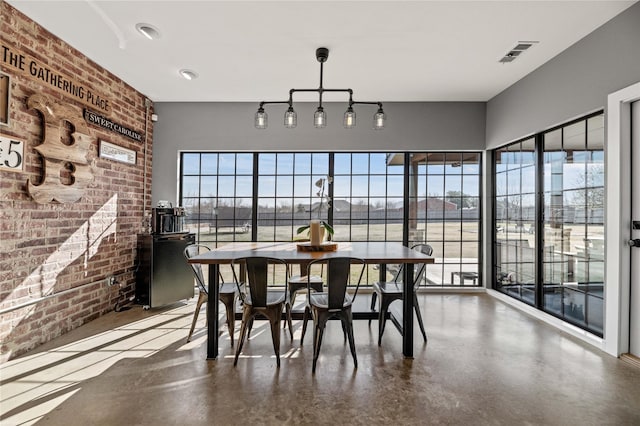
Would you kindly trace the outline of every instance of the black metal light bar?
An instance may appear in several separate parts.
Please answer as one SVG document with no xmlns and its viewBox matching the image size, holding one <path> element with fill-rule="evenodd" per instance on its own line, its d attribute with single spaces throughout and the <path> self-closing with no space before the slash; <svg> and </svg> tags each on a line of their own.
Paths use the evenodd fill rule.
<svg viewBox="0 0 640 426">
<path fill-rule="evenodd" d="M 349 94 L 349 100 L 348 107 L 344 115 L 343 126 L 348 129 L 355 127 L 356 121 L 356 115 L 353 106 L 358 104 L 367 105 L 377 105 L 378 109 L 373 118 L 373 128 L 377 130 L 383 129 L 386 121 L 386 116 L 383 110 L 383 106 L 381 102 L 375 102 L 353 101 L 353 89 L 325 89 L 323 86 L 323 65 L 328 59 L 329 51 L 327 48 L 321 47 L 316 50 L 316 57 L 320 65 L 320 83 L 318 88 L 312 89 L 290 89 L 288 101 L 264 101 L 260 102 L 258 110 L 255 115 L 255 127 L 258 129 L 266 129 L 268 124 L 268 116 L 263 107 L 268 104 L 288 104 L 288 108 L 284 116 L 284 125 L 288 128 L 295 128 L 297 125 L 297 114 L 293 108 L 293 94 L 297 92 L 317 92 L 319 95 L 319 104 L 314 116 L 314 125 L 317 129 L 326 127 L 326 114 L 322 105 L 323 92 L 345 92 Z"/>
</svg>

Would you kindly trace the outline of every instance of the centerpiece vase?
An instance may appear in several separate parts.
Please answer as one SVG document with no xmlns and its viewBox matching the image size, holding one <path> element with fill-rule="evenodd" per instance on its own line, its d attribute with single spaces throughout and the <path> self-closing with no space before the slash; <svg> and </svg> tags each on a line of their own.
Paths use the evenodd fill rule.
<svg viewBox="0 0 640 426">
<path fill-rule="evenodd" d="M 320 246 L 322 242 L 323 236 L 325 230 L 321 225 L 319 220 L 311 220 L 310 223 L 309 233 L 310 239 L 310 246 Z"/>
</svg>

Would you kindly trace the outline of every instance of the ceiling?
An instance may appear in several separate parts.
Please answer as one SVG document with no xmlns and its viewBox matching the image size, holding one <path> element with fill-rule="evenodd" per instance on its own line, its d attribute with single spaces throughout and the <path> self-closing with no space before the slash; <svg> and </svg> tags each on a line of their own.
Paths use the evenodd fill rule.
<svg viewBox="0 0 640 426">
<path fill-rule="evenodd" d="M 573 44 L 630 6 L 636 1 L 267 1 L 44 1 L 6 0 L 10 4 L 154 101 L 238 101 L 287 100 L 289 88 L 318 88 L 320 65 L 315 58 L 316 47 L 330 48 L 329 58 L 324 67 L 324 88 L 353 88 L 355 101 L 487 101 Z M 539 41 L 510 64 L 502 64 L 498 61 L 520 41 Z M 150 24 L 160 31 L 160 39 L 150 41 L 135 30 L 136 23 Z M 194 70 L 200 77 L 191 81 L 184 80 L 177 71 L 184 68 Z M 317 100 L 317 94 L 294 94 L 294 100 Z M 325 100 L 346 101 L 344 93 L 325 95 Z"/>
</svg>

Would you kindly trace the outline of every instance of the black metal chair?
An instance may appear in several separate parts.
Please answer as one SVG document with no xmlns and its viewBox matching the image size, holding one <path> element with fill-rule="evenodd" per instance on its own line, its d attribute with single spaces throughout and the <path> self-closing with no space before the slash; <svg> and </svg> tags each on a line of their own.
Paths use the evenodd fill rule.
<svg viewBox="0 0 640 426">
<path fill-rule="evenodd" d="M 234 340 L 235 308 L 237 290 L 237 285 L 234 283 L 225 283 L 221 275 L 219 275 L 220 279 L 219 294 L 219 300 L 225 305 L 227 324 L 230 337 L 231 345 L 233 348 Z M 189 342 L 192 336 L 202 304 L 208 301 L 208 287 L 205 282 L 201 264 L 189 264 L 194 272 L 195 279 L 199 289 L 199 295 L 190 330 L 188 335 L 187 342 Z M 187 260 L 199 254 L 210 251 L 206 245 L 191 244 L 184 249 L 183 254 Z"/>
<path fill-rule="evenodd" d="M 387 312 L 390 304 L 396 300 L 402 300 L 403 296 L 403 285 L 402 280 L 404 265 L 401 265 L 392 282 L 377 282 L 373 284 L 373 290 L 371 302 L 371 310 L 375 311 L 376 298 L 380 298 L 378 319 L 379 323 L 379 328 L 378 345 L 380 346 L 383 333 L 385 328 Z M 419 326 L 425 342 L 427 338 L 417 298 L 417 290 L 423 280 L 425 271 L 426 264 L 415 264 L 414 275 L 414 291 L 413 296 L 414 307 L 418 321 Z M 431 246 L 427 244 L 416 244 L 411 248 L 429 256 L 432 254 L 433 250 Z"/>
<path fill-rule="evenodd" d="M 236 365 L 248 333 L 252 326 L 255 318 L 260 315 L 268 319 L 270 323 L 273 345 L 277 360 L 277 366 L 280 367 L 280 322 L 287 297 L 288 277 L 288 267 L 284 260 L 270 257 L 251 256 L 233 259 L 232 268 L 236 283 L 240 282 L 235 268 L 245 266 L 247 279 L 245 285 L 249 290 L 239 294 L 243 303 L 243 312 L 240 336 L 235 353 L 234 366 Z M 281 265 L 284 273 L 284 281 L 281 286 L 269 286 L 270 265 Z M 288 316 L 289 328 L 291 328 L 290 316 Z"/>
<path fill-rule="evenodd" d="M 354 367 L 357 368 L 357 360 L 353 330 L 352 305 L 357 293 L 365 268 L 365 261 L 359 258 L 349 257 L 334 257 L 313 261 L 308 265 L 307 276 L 312 276 L 311 271 L 314 265 L 320 263 L 326 263 L 326 292 L 312 292 L 312 287 L 310 283 L 307 287 L 307 307 L 304 314 L 301 344 L 304 339 L 309 313 L 313 319 L 314 323 L 313 365 L 311 372 L 315 372 L 323 336 L 327 321 L 335 316 L 341 320 L 343 330 L 348 338 L 351 352 L 354 362 Z M 361 265 L 354 292 L 352 297 L 346 292 L 350 281 L 352 265 Z"/>
</svg>

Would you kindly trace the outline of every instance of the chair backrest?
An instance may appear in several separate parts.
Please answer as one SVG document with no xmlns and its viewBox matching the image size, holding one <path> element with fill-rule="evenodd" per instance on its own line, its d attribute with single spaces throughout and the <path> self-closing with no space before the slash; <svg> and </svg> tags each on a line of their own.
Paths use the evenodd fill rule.
<svg viewBox="0 0 640 426">
<path fill-rule="evenodd" d="M 307 271 L 307 276 L 311 276 L 311 270 L 314 264 L 327 264 L 326 280 L 328 297 L 328 306 L 329 310 L 339 310 L 343 308 L 345 295 L 350 281 L 352 265 L 361 265 L 356 284 L 354 293 L 352 297 L 355 298 L 365 269 L 365 262 L 363 259 L 354 257 L 333 257 L 326 259 L 319 259 L 309 263 Z M 308 284 L 308 292 L 309 298 L 311 293 L 311 286 Z"/>
<path fill-rule="evenodd" d="M 426 263 L 415 264 L 414 271 L 414 292 L 422 282 L 426 271 Z M 418 251 L 428 256 L 432 256 L 433 250 L 432 245 L 421 243 L 412 246 L 411 249 Z M 402 265 L 394 278 L 394 282 L 402 281 L 403 271 L 404 265 Z"/>
<path fill-rule="evenodd" d="M 236 273 L 236 268 L 241 268 L 243 265 L 246 269 L 246 274 L 251 300 L 251 304 L 255 307 L 267 307 L 267 296 L 269 280 L 269 265 L 277 265 L 279 264 L 283 266 L 284 277 L 283 282 L 285 292 L 287 291 L 288 279 L 288 268 L 285 261 L 278 258 L 258 256 L 250 256 L 233 259 L 231 266 L 235 282 L 240 284 L 239 273 Z"/>
<path fill-rule="evenodd" d="M 188 260 L 197 255 L 210 251 L 209 247 L 203 245 L 195 244 L 191 244 L 186 247 L 183 252 L 185 258 Z M 193 270 L 199 289 L 208 295 L 208 289 L 205 283 L 204 277 L 202 269 L 201 264 L 189 264 Z"/>
</svg>

